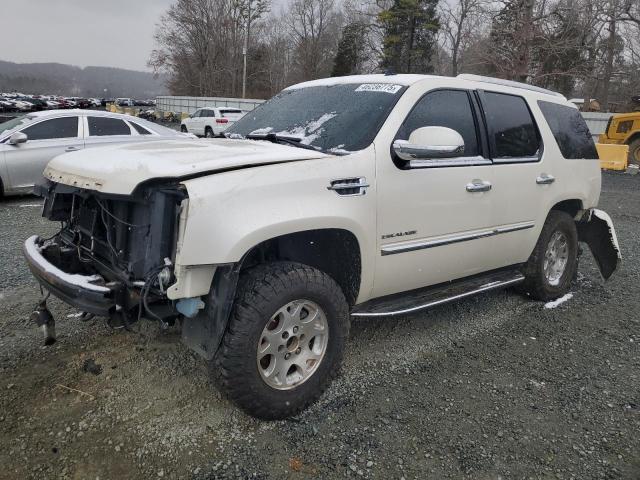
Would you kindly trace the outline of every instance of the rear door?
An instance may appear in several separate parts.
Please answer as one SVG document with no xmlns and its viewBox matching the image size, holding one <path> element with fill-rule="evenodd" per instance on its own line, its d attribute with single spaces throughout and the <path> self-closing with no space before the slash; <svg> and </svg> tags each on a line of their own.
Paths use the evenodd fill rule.
<svg viewBox="0 0 640 480">
<path fill-rule="evenodd" d="M 42 173 L 48 162 L 55 157 L 64 153 L 80 150 L 84 147 L 82 136 L 82 127 L 78 116 L 66 116 L 57 118 L 44 120 L 20 130 L 29 137 L 26 143 L 15 145 L 10 145 L 6 142 L 5 158 L 9 179 L 13 189 L 20 191 L 28 191 L 42 177 Z"/>
<path fill-rule="evenodd" d="M 501 228 L 505 233 L 495 236 L 492 240 L 492 249 L 486 253 L 490 262 L 499 267 L 525 262 L 533 250 L 546 215 L 546 210 L 557 187 L 554 181 L 558 173 L 553 170 L 554 163 L 546 157 L 539 129 L 525 97 L 501 92 L 479 91 L 479 96 L 487 126 L 490 153 L 494 166 L 492 194 L 493 203 L 492 214 L 492 224 L 497 228 Z"/>
<path fill-rule="evenodd" d="M 126 122 L 123 119 L 103 116 L 89 116 L 86 117 L 85 140 L 85 145 L 87 148 L 107 145 L 117 143 L 126 143 L 143 140 L 145 137 L 138 135 L 136 131 Z"/>
</svg>

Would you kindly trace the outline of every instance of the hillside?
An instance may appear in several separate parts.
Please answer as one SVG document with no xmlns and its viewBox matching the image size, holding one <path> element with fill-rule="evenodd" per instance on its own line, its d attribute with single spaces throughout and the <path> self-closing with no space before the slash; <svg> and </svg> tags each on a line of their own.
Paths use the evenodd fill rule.
<svg viewBox="0 0 640 480">
<path fill-rule="evenodd" d="M 0 61 L 0 92 L 18 91 L 24 93 L 54 94 L 72 96 L 105 97 L 121 97 L 150 98 L 167 93 L 163 77 L 157 78 L 151 73 L 116 68 L 91 66 L 83 68 L 70 65 L 54 63 L 40 63 L 22 64 L 4 61 Z"/>
</svg>

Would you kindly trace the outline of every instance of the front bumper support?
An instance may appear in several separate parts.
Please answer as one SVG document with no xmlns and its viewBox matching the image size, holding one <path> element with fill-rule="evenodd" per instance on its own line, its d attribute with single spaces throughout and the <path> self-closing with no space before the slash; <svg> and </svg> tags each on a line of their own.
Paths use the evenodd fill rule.
<svg viewBox="0 0 640 480">
<path fill-rule="evenodd" d="M 82 311 L 101 316 L 109 316 L 110 312 L 115 308 L 116 304 L 114 297 L 115 290 L 106 286 L 94 284 L 102 278 L 97 275 L 86 275 L 66 273 L 46 258 L 42 252 L 42 242 L 38 236 L 33 236 L 25 241 L 23 252 L 30 270 L 40 284 L 58 298 Z"/>
</svg>

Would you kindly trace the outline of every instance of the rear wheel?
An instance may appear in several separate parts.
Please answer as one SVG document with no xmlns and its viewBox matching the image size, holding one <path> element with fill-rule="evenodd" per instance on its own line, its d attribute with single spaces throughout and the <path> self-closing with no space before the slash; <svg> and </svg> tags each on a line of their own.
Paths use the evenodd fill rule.
<svg viewBox="0 0 640 480">
<path fill-rule="evenodd" d="M 578 241 L 576 228 L 574 219 L 567 213 L 560 211 L 552 210 L 546 220 L 535 248 L 524 268 L 525 280 L 520 289 L 536 300 L 548 301 L 558 298 L 568 292 L 577 268 Z"/>
<path fill-rule="evenodd" d="M 212 138 L 214 137 L 214 133 L 211 127 L 206 127 L 205 132 L 205 137 L 208 138 Z"/>
<path fill-rule="evenodd" d="M 631 164 L 640 166 L 640 137 L 633 140 L 629 145 L 628 164 L 632 165 Z"/>
<path fill-rule="evenodd" d="M 241 277 L 228 329 L 213 366 L 218 371 L 211 373 L 229 398 L 248 413 L 262 419 L 282 419 L 299 413 L 319 398 L 339 369 L 349 329 L 348 306 L 342 291 L 333 279 L 323 272 L 308 266 L 291 262 L 273 262 L 249 270 Z"/>
</svg>

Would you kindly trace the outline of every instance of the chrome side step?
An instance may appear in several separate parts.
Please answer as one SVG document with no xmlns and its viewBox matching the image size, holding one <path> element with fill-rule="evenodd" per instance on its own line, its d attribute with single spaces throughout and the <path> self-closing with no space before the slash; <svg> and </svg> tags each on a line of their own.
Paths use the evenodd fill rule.
<svg viewBox="0 0 640 480">
<path fill-rule="evenodd" d="M 426 309 L 485 292 L 521 283 L 525 278 L 519 270 L 512 269 L 494 272 L 458 281 L 380 298 L 369 301 L 355 307 L 350 316 L 355 317 L 374 317 L 403 315 Z"/>
</svg>

